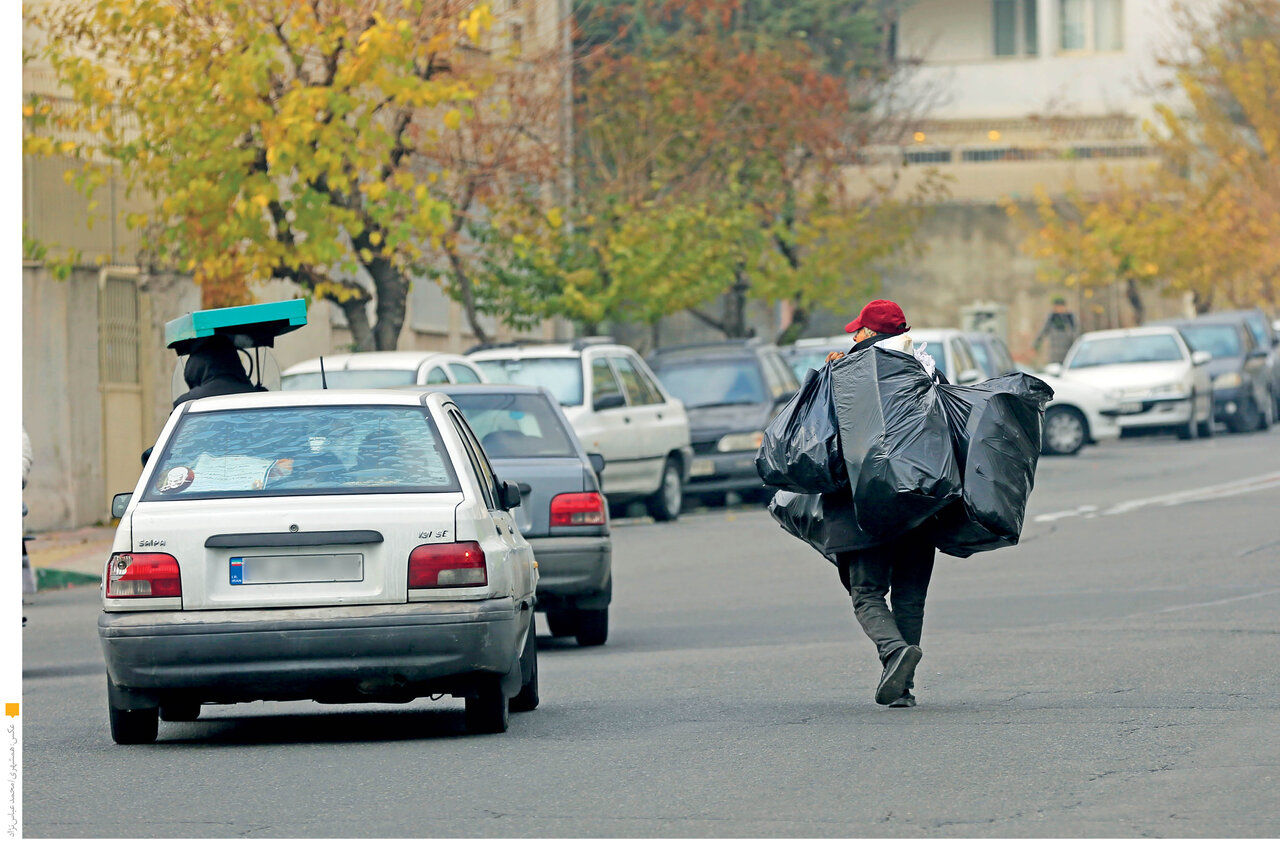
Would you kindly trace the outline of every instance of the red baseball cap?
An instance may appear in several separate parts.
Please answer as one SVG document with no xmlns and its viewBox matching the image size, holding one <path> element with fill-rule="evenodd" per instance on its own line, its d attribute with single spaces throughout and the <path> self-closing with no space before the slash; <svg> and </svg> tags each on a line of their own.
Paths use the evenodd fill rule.
<svg viewBox="0 0 1280 842">
<path fill-rule="evenodd" d="M 873 300 L 863 307 L 858 317 L 847 325 L 845 329 L 847 333 L 854 333 L 864 327 L 872 330 L 879 334 L 898 335 L 909 330 L 904 313 L 900 306 L 890 300 Z"/>
</svg>

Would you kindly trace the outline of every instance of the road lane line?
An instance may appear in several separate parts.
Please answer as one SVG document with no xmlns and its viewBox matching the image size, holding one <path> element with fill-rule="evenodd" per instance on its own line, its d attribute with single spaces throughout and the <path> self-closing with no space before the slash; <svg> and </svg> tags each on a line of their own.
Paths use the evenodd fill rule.
<svg viewBox="0 0 1280 842">
<path fill-rule="evenodd" d="M 1254 599 L 1272 595 L 1280 594 L 1280 588 L 1231 597 L 1215 600 L 1169 607 L 1146 613 L 1153 614 L 1167 613 L 1198 608 L 1215 606 L 1240 601 Z"/>
<path fill-rule="evenodd" d="M 1172 506 L 1218 499 L 1280 487 L 1280 472 L 1274 472 L 1235 481 L 1117 503 L 1100 512 L 1098 506 L 1083 505 L 1073 509 L 1036 515 L 1032 520 L 1036 523 L 1049 523 L 1072 517 L 1109 516 L 1127 513 L 1151 506 Z"/>
</svg>

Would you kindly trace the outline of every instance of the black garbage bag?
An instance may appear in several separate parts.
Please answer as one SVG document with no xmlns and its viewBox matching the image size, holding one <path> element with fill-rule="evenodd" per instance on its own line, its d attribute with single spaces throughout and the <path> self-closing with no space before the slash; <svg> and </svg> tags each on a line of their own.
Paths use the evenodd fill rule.
<svg viewBox="0 0 1280 842">
<path fill-rule="evenodd" d="M 831 364 L 826 364 L 815 371 L 810 371 L 800 389 L 767 426 L 755 462 L 757 471 L 766 485 L 794 492 L 833 492 L 848 487 L 848 477 L 841 453 L 834 401 L 831 392 Z"/>
<path fill-rule="evenodd" d="M 832 387 L 842 451 L 852 490 L 857 524 L 865 533 L 882 541 L 904 534 L 961 497 L 961 475 L 947 418 L 937 387 L 912 354 L 875 346 L 831 363 Z"/>
<path fill-rule="evenodd" d="M 768 507 L 770 513 L 785 531 L 804 541 L 835 564 L 837 553 L 863 549 L 877 544 L 881 541 L 869 535 L 858 526 L 855 515 L 851 490 L 845 489 L 834 493 L 797 493 L 783 490 L 776 492 Z"/>
<path fill-rule="evenodd" d="M 967 557 L 975 553 L 1015 545 L 1019 539 L 1041 449 L 1041 431 L 1045 406 L 1054 393 L 1044 381 L 1024 373 L 1014 373 L 969 386 L 939 385 L 942 405 L 949 419 L 957 457 L 963 477 L 963 498 L 938 514 L 934 545 L 948 555 Z"/>
</svg>

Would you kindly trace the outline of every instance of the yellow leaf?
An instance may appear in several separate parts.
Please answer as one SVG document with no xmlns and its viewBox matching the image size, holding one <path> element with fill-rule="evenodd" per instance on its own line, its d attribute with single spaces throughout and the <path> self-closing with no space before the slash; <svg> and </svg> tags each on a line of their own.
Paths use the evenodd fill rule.
<svg viewBox="0 0 1280 842">
<path fill-rule="evenodd" d="M 563 225 L 563 218 L 559 208 L 551 208 L 547 213 L 547 218 L 551 226 L 558 229 Z"/>
<path fill-rule="evenodd" d="M 382 236 L 380 232 L 375 231 L 370 233 L 369 239 L 372 245 L 377 246 L 382 242 Z"/>
<path fill-rule="evenodd" d="M 444 116 L 443 121 L 446 127 L 455 131 L 459 129 L 461 125 L 461 113 L 456 109 L 450 109 Z"/>
<path fill-rule="evenodd" d="M 373 257 L 372 251 L 366 248 L 362 248 L 359 253 L 362 261 L 366 263 L 372 261 Z"/>
</svg>

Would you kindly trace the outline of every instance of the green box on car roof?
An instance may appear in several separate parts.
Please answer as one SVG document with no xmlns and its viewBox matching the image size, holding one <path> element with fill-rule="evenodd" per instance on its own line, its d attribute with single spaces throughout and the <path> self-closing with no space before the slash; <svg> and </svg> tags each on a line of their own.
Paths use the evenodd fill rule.
<svg viewBox="0 0 1280 842">
<path fill-rule="evenodd" d="M 196 311 L 181 316 L 165 324 L 165 345 L 180 354 L 187 353 L 196 340 L 216 335 L 229 336 L 238 347 L 246 348 L 260 346 L 273 347 L 275 338 L 304 326 L 307 322 L 306 303 L 301 299 Z"/>
</svg>

